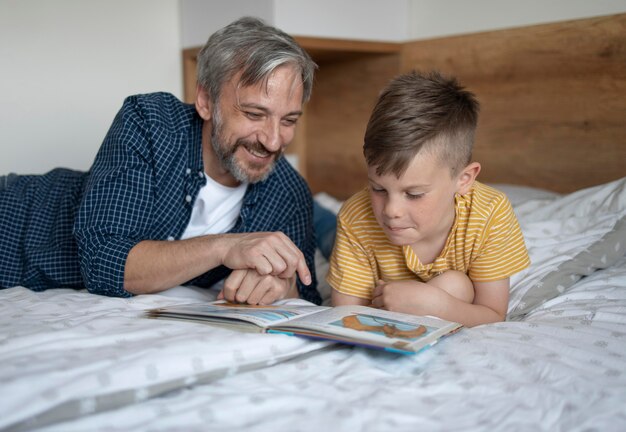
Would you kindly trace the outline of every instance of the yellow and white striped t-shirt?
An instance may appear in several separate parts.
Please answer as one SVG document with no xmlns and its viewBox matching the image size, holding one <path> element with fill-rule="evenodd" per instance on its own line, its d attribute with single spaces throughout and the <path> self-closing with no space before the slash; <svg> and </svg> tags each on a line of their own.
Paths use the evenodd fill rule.
<svg viewBox="0 0 626 432">
<path fill-rule="evenodd" d="M 336 239 L 327 280 L 332 288 L 344 294 L 370 299 L 378 280 L 390 281 L 397 280 L 416 280 L 427 281 L 447 270 L 457 270 L 465 273 L 474 282 L 494 281 L 504 279 L 528 267 L 530 261 L 519 225 L 510 203 L 504 194 L 476 181 L 470 192 L 463 196 L 456 194 L 456 217 L 445 246 L 433 263 L 422 264 L 410 246 L 399 246 L 391 243 L 375 219 L 367 187 L 346 201 L 338 215 Z"/>
</svg>

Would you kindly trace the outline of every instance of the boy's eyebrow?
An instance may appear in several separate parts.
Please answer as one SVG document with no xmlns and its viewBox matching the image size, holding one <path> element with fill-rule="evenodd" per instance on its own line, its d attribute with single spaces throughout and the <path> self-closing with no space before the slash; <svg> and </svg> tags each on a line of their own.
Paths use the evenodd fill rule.
<svg viewBox="0 0 626 432">
<path fill-rule="evenodd" d="M 241 108 L 250 108 L 254 109 L 259 110 L 267 114 L 271 114 L 271 110 L 270 110 L 266 107 L 265 106 L 254 103 L 240 103 L 239 106 Z M 285 117 L 297 115 L 298 116 L 302 115 L 302 110 L 297 110 L 288 113 L 283 117 Z"/>
<path fill-rule="evenodd" d="M 406 186 L 405 189 L 418 188 L 428 187 L 432 185 L 428 183 L 423 183 L 425 184 L 417 184 Z"/>
<path fill-rule="evenodd" d="M 420 188 L 429 187 L 432 185 L 429 183 L 425 183 L 423 184 L 415 184 L 402 187 L 404 188 L 402 189 L 406 190 L 414 188 Z M 369 182 L 374 183 L 378 185 L 378 183 L 370 177 L 368 175 L 368 178 Z"/>
</svg>

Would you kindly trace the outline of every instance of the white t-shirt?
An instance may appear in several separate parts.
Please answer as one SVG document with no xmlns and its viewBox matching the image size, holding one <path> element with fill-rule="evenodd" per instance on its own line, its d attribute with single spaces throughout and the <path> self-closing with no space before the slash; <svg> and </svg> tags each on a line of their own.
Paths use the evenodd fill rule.
<svg viewBox="0 0 626 432">
<path fill-rule="evenodd" d="M 236 187 L 227 187 L 215 181 L 205 173 L 207 181 L 206 185 L 201 188 L 193 206 L 191 217 L 189 223 L 180 239 L 186 239 L 203 235 L 224 233 L 230 230 L 235 224 L 239 216 L 244 197 L 248 184 L 244 183 Z"/>
</svg>

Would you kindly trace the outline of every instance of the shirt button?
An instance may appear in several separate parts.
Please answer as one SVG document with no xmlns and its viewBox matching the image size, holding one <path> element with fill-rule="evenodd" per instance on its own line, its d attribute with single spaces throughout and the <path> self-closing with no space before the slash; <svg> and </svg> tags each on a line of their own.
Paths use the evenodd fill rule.
<svg viewBox="0 0 626 432">
<path fill-rule="evenodd" d="M 199 171 L 198 174 L 201 179 L 202 177 L 203 179 L 204 175 L 203 171 Z"/>
<path fill-rule="evenodd" d="M 190 203 L 192 199 L 191 195 L 187 195 L 185 198 L 186 202 L 189 203 Z"/>
<path fill-rule="evenodd" d="M 174 237 L 172 236 L 168 236 L 167 239 L 169 241 L 174 241 Z"/>
<path fill-rule="evenodd" d="M 186 169 L 186 173 L 188 176 L 191 172 L 191 169 L 189 168 Z"/>
</svg>

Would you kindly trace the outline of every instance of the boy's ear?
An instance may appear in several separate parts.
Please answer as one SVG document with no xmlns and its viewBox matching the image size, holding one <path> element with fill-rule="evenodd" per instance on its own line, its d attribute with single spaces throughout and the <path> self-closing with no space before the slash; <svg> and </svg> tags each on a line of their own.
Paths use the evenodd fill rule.
<svg viewBox="0 0 626 432">
<path fill-rule="evenodd" d="M 195 106 L 198 113 L 203 120 L 207 121 L 211 119 L 212 113 L 212 103 L 209 96 L 207 91 L 197 83 L 196 90 L 196 97 Z"/>
<path fill-rule="evenodd" d="M 457 191 L 460 195 L 464 195 L 469 192 L 476 178 L 480 172 L 481 168 L 480 163 L 476 162 L 472 162 L 465 167 L 461 172 L 458 177 L 457 182 Z"/>
</svg>

